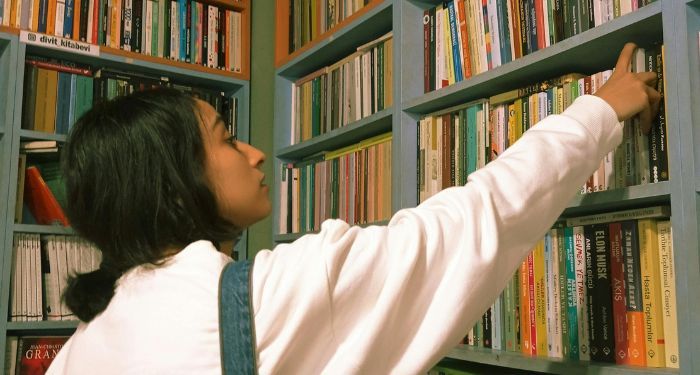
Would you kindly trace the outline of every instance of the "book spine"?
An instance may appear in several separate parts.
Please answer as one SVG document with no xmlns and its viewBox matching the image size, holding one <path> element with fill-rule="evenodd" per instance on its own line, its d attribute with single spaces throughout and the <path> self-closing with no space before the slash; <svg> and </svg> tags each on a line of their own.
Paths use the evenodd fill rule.
<svg viewBox="0 0 700 375">
<path fill-rule="evenodd" d="M 662 310 L 661 283 L 658 264 L 659 256 L 656 220 L 644 219 L 638 221 L 641 277 L 642 281 L 642 294 L 644 307 L 646 350 L 646 361 L 648 367 L 665 367 L 665 351 Z"/>
<path fill-rule="evenodd" d="M 615 344 L 615 363 L 622 365 L 629 364 L 627 333 L 626 300 L 625 273 L 625 264 L 623 259 L 622 232 L 622 226 L 619 222 L 609 224 L 610 252 L 610 272 L 612 295 L 613 321 Z"/>
<path fill-rule="evenodd" d="M 679 358 L 678 333 L 676 307 L 675 268 L 671 225 L 670 221 L 661 221 L 657 222 L 658 236 L 659 260 L 659 269 L 661 280 L 662 314 L 666 360 L 666 367 L 679 368 Z"/>
</svg>

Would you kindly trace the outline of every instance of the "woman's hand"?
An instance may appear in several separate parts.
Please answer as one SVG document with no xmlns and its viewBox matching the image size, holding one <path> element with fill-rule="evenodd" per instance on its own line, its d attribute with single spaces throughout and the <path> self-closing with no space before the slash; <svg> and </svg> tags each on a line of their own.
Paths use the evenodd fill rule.
<svg viewBox="0 0 700 375">
<path fill-rule="evenodd" d="M 653 87 L 657 79 L 657 72 L 648 72 L 634 73 L 630 72 L 630 63 L 636 48 L 635 43 L 627 43 L 620 54 L 614 72 L 602 87 L 594 94 L 607 102 L 616 112 L 619 121 L 624 121 L 638 114 L 640 115 L 640 125 L 645 133 L 649 131 L 652 120 L 658 111 L 660 95 Z"/>
</svg>

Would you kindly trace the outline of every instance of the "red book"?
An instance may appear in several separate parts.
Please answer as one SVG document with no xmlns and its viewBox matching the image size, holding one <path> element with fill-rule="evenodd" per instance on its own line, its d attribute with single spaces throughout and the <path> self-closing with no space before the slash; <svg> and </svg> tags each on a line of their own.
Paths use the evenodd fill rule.
<svg viewBox="0 0 700 375">
<path fill-rule="evenodd" d="M 67 336 L 56 336 L 54 337 L 20 337 L 18 341 L 17 364 L 16 375 L 42 375 L 46 373 L 51 363 L 65 343 L 70 338 Z"/>
<path fill-rule="evenodd" d="M 626 291 L 625 282 L 625 263 L 623 258 L 622 245 L 622 226 L 620 222 L 609 224 L 611 258 L 611 280 L 614 334 L 615 350 L 615 359 L 616 363 L 621 365 L 630 364 L 630 358 L 628 354 L 627 321 Z"/>
<path fill-rule="evenodd" d="M 54 195 L 49 188 L 42 177 L 37 167 L 31 166 L 25 170 L 25 180 L 24 201 L 38 223 L 44 225 L 50 225 L 59 224 L 67 227 L 69 224 L 68 220 Z"/>
</svg>

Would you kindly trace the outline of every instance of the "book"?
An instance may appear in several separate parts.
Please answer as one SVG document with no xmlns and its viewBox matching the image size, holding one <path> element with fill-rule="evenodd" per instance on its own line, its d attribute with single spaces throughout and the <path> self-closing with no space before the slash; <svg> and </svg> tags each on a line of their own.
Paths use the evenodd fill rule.
<svg viewBox="0 0 700 375">
<path fill-rule="evenodd" d="M 661 218 L 670 217 L 671 213 L 670 206 L 655 206 L 653 207 L 649 207 L 618 211 L 584 216 L 566 219 L 566 226 L 578 226 L 607 223 L 634 219 Z"/>
<path fill-rule="evenodd" d="M 676 278 L 672 236 L 672 230 L 670 221 L 657 221 L 659 257 L 658 263 L 661 280 L 662 315 L 664 334 L 666 361 L 666 367 L 679 368 L 678 332 L 676 310 L 676 290 L 675 286 Z"/>
<path fill-rule="evenodd" d="M 38 375 L 45 374 L 53 360 L 68 340 L 70 336 L 23 336 L 18 339 L 16 370 L 16 375 Z"/>
<path fill-rule="evenodd" d="M 44 180 L 39 170 L 36 166 L 31 166 L 26 169 L 25 176 L 25 191 L 24 189 L 25 202 L 36 220 L 39 224 L 48 225 L 58 225 L 69 226 L 69 222 L 56 198 Z"/>
</svg>

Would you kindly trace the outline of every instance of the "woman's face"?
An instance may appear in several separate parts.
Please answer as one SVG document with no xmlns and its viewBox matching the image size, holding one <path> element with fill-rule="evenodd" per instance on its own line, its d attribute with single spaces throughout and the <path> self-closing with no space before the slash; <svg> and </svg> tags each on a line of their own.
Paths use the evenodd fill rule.
<svg viewBox="0 0 700 375">
<path fill-rule="evenodd" d="M 216 197 L 220 215 L 240 228 L 245 228 L 267 216 L 271 210 L 271 204 L 268 194 L 270 189 L 265 185 L 263 172 L 259 169 L 265 159 L 264 153 L 250 145 L 238 141 L 230 134 L 221 118 L 212 106 L 202 100 L 197 100 L 197 106 L 200 112 L 201 123 L 200 124 L 205 153 L 205 174 Z"/>
</svg>

